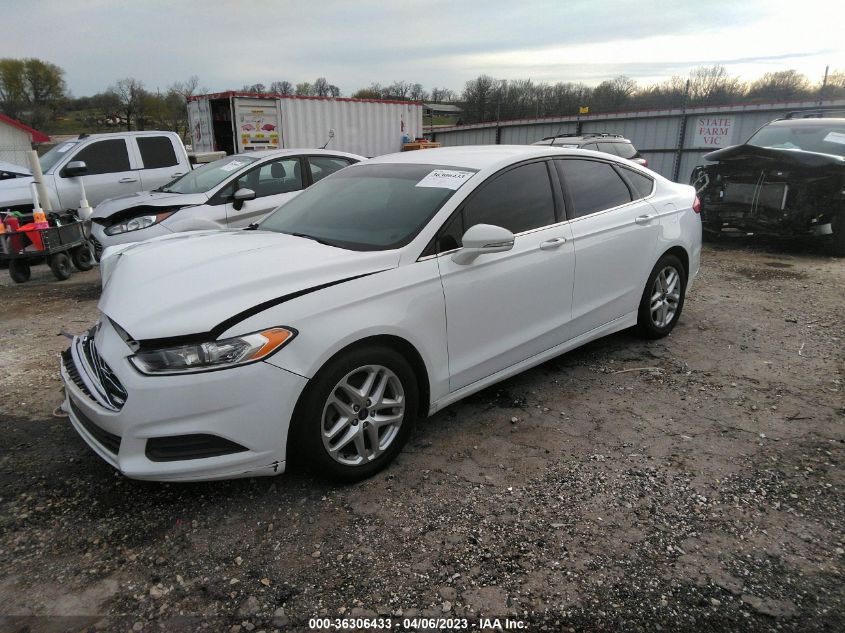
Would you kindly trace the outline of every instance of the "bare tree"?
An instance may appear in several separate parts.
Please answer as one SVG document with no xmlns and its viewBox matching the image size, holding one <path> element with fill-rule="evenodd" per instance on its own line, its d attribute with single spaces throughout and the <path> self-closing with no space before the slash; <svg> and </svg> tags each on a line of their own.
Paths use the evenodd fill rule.
<svg viewBox="0 0 845 633">
<path fill-rule="evenodd" d="M 132 129 L 133 120 L 138 129 L 143 129 L 143 113 L 145 92 L 142 81 L 132 78 L 126 78 L 116 82 L 116 83 L 108 89 L 115 94 L 121 106 L 121 113 L 125 119 L 128 131 Z"/>
<path fill-rule="evenodd" d="M 273 93 L 287 96 L 293 94 L 294 90 L 293 85 L 289 81 L 283 80 L 285 81 L 275 81 L 270 84 L 269 92 Z"/>
<path fill-rule="evenodd" d="M 775 100 L 784 100 L 809 97 L 811 93 L 811 87 L 808 78 L 795 70 L 791 69 L 782 71 L 766 73 L 763 77 L 753 82 L 748 89 L 747 96 L 752 99 Z"/>
<path fill-rule="evenodd" d="M 295 93 L 298 96 L 314 96 L 314 90 L 312 84 L 306 82 L 296 84 Z"/>
</svg>

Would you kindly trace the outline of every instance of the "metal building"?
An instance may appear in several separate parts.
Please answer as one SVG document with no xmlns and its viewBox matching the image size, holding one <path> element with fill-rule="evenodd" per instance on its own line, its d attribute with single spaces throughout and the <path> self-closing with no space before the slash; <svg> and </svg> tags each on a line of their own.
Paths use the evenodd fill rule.
<svg viewBox="0 0 845 633">
<path fill-rule="evenodd" d="M 648 161 L 649 168 L 670 179 L 687 183 L 693 167 L 704 162 L 703 157 L 706 153 L 725 146 L 743 143 L 761 126 L 771 120 L 783 117 L 789 112 L 830 107 L 845 107 L 845 99 L 819 101 L 802 101 L 759 104 L 691 107 L 686 109 L 667 109 L 498 121 L 435 129 L 429 136 L 444 146 L 487 144 L 529 144 L 546 137 L 558 134 L 600 132 L 616 133 L 628 138 Z"/>
<path fill-rule="evenodd" d="M 33 148 L 33 144 L 51 141 L 48 136 L 0 113 L 0 161 L 28 167 L 28 152 Z"/>
</svg>

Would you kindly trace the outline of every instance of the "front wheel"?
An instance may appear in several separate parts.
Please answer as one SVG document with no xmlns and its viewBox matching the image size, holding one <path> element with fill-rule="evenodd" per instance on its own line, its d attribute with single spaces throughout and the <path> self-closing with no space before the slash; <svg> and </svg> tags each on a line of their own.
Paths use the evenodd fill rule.
<svg viewBox="0 0 845 633">
<path fill-rule="evenodd" d="M 408 438 L 417 415 L 419 394 L 415 373 L 402 355 L 392 349 L 384 347 L 365 347 L 351 350 L 329 361 L 311 382 L 296 410 L 288 450 L 289 455 L 301 454 L 306 467 L 318 474 L 340 481 L 357 481 L 373 475 L 389 464 L 401 450 Z"/>
<path fill-rule="evenodd" d="M 685 270 L 679 259 L 675 255 L 668 254 L 661 257 L 650 274 L 642 295 L 638 313 L 638 320 L 637 325 L 640 332 L 645 337 L 655 339 L 667 336 L 675 326 L 680 316 L 683 307 L 687 280 Z"/>
</svg>

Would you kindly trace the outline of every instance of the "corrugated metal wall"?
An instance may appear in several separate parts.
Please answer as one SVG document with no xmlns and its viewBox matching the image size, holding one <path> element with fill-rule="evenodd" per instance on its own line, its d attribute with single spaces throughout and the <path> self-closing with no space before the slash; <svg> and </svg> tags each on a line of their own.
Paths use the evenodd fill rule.
<svg viewBox="0 0 845 633">
<path fill-rule="evenodd" d="M 629 139 L 648 161 L 650 168 L 668 178 L 673 178 L 676 156 L 680 159 L 678 182 L 688 182 L 693 168 L 704 162 L 703 156 L 711 150 L 693 148 L 696 122 L 700 116 L 726 115 L 733 118 L 734 126 L 733 144 L 744 142 L 761 126 L 792 111 L 818 108 L 818 102 L 795 102 L 793 103 L 690 108 L 685 115 L 681 110 L 670 110 L 606 114 L 585 116 L 579 120 L 575 117 L 560 117 L 552 119 L 531 119 L 488 123 L 437 130 L 430 136 L 444 146 L 480 144 L 496 144 L 498 139 L 499 144 L 529 144 L 548 136 L 575 132 L 580 121 L 582 133 L 605 132 L 620 134 Z M 822 107 L 845 107 L 845 99 L 824 101 Z M 683 119 L 686 118 L 686 128 L 682 146 L 678 149 L 678 140 Z"/>
<path fill-rule="evenodd" d="M 32 148 L 29 134 L 26 132 L 0 121 L 0 161 L 8 162 L 26 167 L 28 166 L 28 153 Z"/>
<path fill-rule="evenodd" d="M 413 139 L 422 135 L 422 105 L 411 104 L 300 99 L 281 99 L 283 143 L 285 147 L 322 147 L 329 138 L 329 129 L 335 129 L 335 136 L 328 145 L 328 149 L 336 148 L 369 157 L 401 150 L 402 123 L 406 131 Z"/>
</svg>

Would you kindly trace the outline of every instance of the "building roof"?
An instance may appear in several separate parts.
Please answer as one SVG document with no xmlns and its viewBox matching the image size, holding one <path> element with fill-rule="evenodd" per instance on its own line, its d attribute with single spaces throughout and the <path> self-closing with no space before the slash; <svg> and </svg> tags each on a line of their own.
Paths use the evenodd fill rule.
<svg viewBox="0 0 845 633">
<path fill-rule="evenodd" d="M 421 105 L 421 101 L 407 100 L 383 99 L 362 99 L 347 97 L 325 97 L 293 95 L 284 95 L 277 93 L 259 93 L 229 90 L 229 91 L 199 95 L 192 95 L 187 97 L 187 102 L 208 99 L 217 99 L 235 97 L 241 97 L 265 99 L 278 99 L 301 100 L 324 101 L 358 102 L 381 103 L 386 104 Z"/>
<path fill-rule="evenodd" d="M 463 110 L 459 106 L 451 104 L 427 103 L 423 103 L 424 107 L 430 110 L 442 112 L 446 112 L 461 113 Z"/>
<path fill-rule="evenodd" d="M 50 137 L 47 135 L 7 116 L 0 114 L 0 122 L 3 122 L 26 132 L 29 134 L 33 143 L 42 143 L 50 141 Z"/>
</svg>

